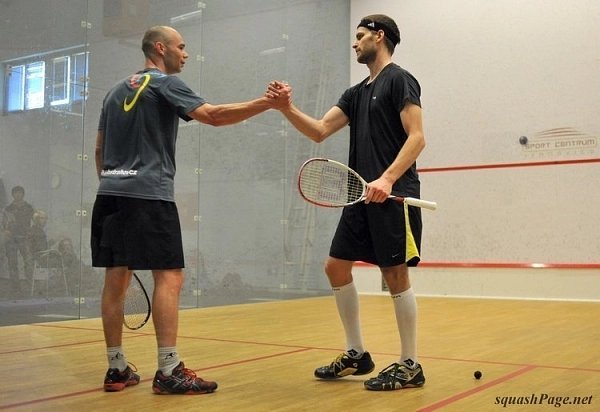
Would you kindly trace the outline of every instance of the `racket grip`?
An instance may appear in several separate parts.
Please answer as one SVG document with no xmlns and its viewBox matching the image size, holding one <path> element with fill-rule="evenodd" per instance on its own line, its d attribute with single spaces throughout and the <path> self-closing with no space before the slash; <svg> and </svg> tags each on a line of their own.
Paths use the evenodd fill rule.
<svg viewBox="0 0 600 412">
<path fill-rule="evenodd" d="M 436 210 L 437 206 L 437 203 L 432 201 L 428 201 L 410 197 L 405 197 L 403 201 L 409 205 L 427 209 L 432 210 Z"/>
</svg>

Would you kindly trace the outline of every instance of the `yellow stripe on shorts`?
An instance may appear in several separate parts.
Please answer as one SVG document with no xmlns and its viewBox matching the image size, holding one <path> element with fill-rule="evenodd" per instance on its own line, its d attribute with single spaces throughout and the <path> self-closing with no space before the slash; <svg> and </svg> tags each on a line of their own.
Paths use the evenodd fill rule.
<svg viewBox="0 0 600 412">
<path fill-rule="evenodd" d="M 409 216 L 408 209 L 408 204 L 404 203 L 405 228 L 406 238 L 406 253 L 405 262 L 409 262 L 412 258 L 420 258 L 418 249 L 411 229 Z"/>
</svg>

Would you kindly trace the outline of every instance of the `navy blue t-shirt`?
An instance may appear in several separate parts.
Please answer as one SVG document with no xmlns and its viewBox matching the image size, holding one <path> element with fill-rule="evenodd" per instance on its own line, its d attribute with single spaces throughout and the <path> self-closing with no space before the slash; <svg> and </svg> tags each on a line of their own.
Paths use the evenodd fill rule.
<svg viewBox="0 0 600 412">
<path fill-rule="evenodd" d="M 197 95 L 178 77 L 164 74 L 159 69 L 145 69 L 121 81 L 110 90 L 104 99 L 98 129 L 104 133 L 102 160 L 103 168 L 101 172 L 98 194 L 130 197 L 157 200 L 174 201 L 175 152 L 179 118 L 188 121 L 192 119 L 187 114 L 207 102 Z"/>
<path fill-rule="evenodd" d="M 349 119 L 350 131 L 350 146 L 348 164 L 368 182 L 375 180 L 392 164 L 407 139 L 407 134 L 402 125 L 400 118 L 400 112 L 408 102 L 421 106 L 420 98 L 421 90 L 419 83 L 410 73 L 394 63 L 390 63 L 381 71 L 372 83 L 368 84 L 368 78 L 346 90 L 338 101 L 337 105 L 346 115 Z M 420 197 L 420 185 L 415 162 L 393 186 L 392 190 L 395 195 Z"/>
</svg>

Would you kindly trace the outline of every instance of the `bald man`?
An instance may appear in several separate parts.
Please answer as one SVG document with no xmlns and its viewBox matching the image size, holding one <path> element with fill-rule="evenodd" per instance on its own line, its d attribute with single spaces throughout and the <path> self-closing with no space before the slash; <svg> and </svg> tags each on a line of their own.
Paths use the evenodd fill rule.
<svg viewBox="0 0 600 412">
<path fill-rule="evenodd" d="M 93 266 L 106 268 L 101 307 L 109 367 L 104 382 L 105 391 L 114 392 L 139 383 L 139 377 L 128 364 L 122 345 L 123 301 L 134 270 L 151 270 L 154 281 L 154 292 L 152 298 L 153 317 L 158 349 L 158 367 L 152 385 L 153 392 L 159 394 L 198 394 L 215 392 L 218 383 L 201 379 L 181 361 L 176 346 L 180 292 L 184 279 L 184 261 L 180 223 L 174 198 L 175 150 L 179 119 L 186 121 L 194 120 L 214 126 L 235 124 L 282 104 L 289 104 L 290 95 L 284 91 L 276 98 L 261 97 L 247 102 L 213 105 L 195 93 L 175 75 L 182 71 L 188 56 L 183 37 L 174 29 L 165 25 L 149 28 L 143 37 L 142 48 L 145 58 L 144 69 L 117 83 L 108 93 L 103 102 L 98 129 L 95 156 L 99 185 L 92 215 L 91 245 Z"/>
</svg>

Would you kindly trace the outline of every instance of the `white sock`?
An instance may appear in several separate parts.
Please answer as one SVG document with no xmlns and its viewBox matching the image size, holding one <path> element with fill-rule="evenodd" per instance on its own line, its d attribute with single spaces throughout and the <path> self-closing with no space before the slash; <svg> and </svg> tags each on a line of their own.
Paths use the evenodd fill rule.
<svg viewBox="0 0 600 412">
<path fill-rule="evenodd" d="M 404 363 L 408 366 L 413 367 L 418 363 L 417 354 L 417 332 L 416 328 L 417 318 L 417 308 L 416 297 L 412 288 L 409 288 L 408 290 L 391 296 L 393 301 L 398 328 L 401 344 L 401 348 L 400 363 Z"/>
<path fill-rule="evenodd" d="M 166 376 L 170 376 L 174 368 L 179 365 L 180 361 L 179 356 L 177 352 L 176 347 L 163 347 L 158 349 L 158 369 Z"/>
<path fill-rule="evenodd" d="M 127 361 L 121 346 L 115 347 L 107 347 L 107 357 L 109 365 L 109 368 L 113 369 L 116 368 L 120 371 L 124 371 L 127 367 Z"/>
<path fill-rule="evenodd" d="M 359 310 L 359 299 L 355 284 L 352 282 L 344 286 L 332 288 L 333 290 L 339 315 L 346 335 L 346 351 L 353 357 L 360 358 L 364 352 L 363 344 L 360 325 Z"/>
</svg>

